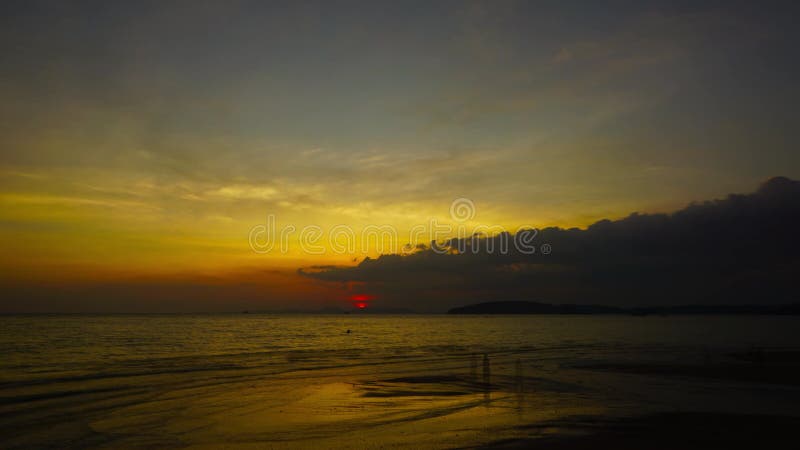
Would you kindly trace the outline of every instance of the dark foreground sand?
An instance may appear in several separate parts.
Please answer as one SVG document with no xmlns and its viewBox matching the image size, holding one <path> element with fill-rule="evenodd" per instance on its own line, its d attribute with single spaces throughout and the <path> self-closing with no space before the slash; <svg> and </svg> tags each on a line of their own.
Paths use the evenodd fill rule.
<svg viewBox="0 0 800 450">
<path fill-rule="evenodd" d="M 800 418 L 778 416 L 699 413 L 662 413 L 640 417 L 612 420 L 604 420 L 600 418 L 586 418 L 537 424 L 529 427 L 532 432 L 550 427 L 561 429 L 559 434 L 538 438 L 500 439 L 478 447 L 507 449 L 526 448 L 536 448 L 561 450 L 606 449 L 628 450 L 655 449 L 705 449 L 748 448 L 793 448 L 797 443 L 797 434 Z"/>
<path fill-rule="evenodd" d="M 37 385 L 9 390 L 9 395 L 0 397 L 0 448 L 97 448 L 110 449 L 133 448 L 255 449 L 276 448 L 444 448 L 647 449 L 770 448 L 795 447 L 796 430 L 800 429 L 800 395 L 797 359 L 787 354 L 716 355 L 708 361 L 587 360 L 574 364 L 543 358 L 541 352 L 500 352 L 489 355 L 460 354 L 438 357 L 405 357 L 387 362 L 309 370 L 294 370 L 266 375 L 261 371 L 214 372 L 195 379 L 192 373 L 123 379 L 131 385 L 121 387 L 118 379 L 102 379 L 88 388 L 84 380 L 64 382 L 61 391 L 42 393 Z"/>
<path fill-rule="evenodd" d="M 699 449 L 722 448 L 794 448 L 797 444 L 797 432 L 800 428 L 800 410 L 789 408 L 781 411 L 791 415 L 751 414 L 739 412 L 660 412 L 637 416 L 611 418 L 607 416 L 569 417 L 517 427 L 527 433 L 530 437 L 498 439 L 472 448 L 596 449 L 601 448 L 628 449 Z M 667 383 L 685 387 L 687 391 L 695 390 L 717 392 L 720 397 L 734 397 L 745 392 L 752 392 L 756 398 L 766 397 L 777 392 L 783 392 L 796 397 L 796 386 L 800 385 L 800 352 L 776 352 L 750 351 L 726 355 L 725 361 L 720 363 L 682 364 L 596 363 L 580 365 L 579 369 L 597 373 L 624 374 L 651 386 Z M 748 402 L 742 400 L 732 408 L 743 412 L 750 408 Z M 713 401 L 701 408 L 715 408 Z"/>
</svg>

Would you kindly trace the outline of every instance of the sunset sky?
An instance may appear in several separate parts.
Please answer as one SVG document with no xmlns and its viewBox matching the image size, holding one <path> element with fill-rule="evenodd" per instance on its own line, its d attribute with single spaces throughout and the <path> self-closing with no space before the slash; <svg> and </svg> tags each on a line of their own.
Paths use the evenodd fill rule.
<svg viewBox="0 0 800 450">
<path fill-rule="evenodd" d="M 405 238 L 413 227 L 433 219 L 452 224 L 449 209 L 454 199 L 467 198 L 476 206 L 469 225 L 584 227 L 603 218 L 619 219 L 633 212 L 671 212 L 693 202 L 753 191 L 776 174 L 800 179 L 798 57 L 799 33 L 791 6 L 753 2 L 610 2 L 362 2 L 23 2 L 3 2 L 0 11 L 0 286 L 4 291 L 0 311 L 216 311 L 302 309 L 347 305 L 352 296 L 381 296 L 356 281 L 331 282 L 297 273 L 312 266 L 353 266 L 378 251 L 307 255 L 291 237 L 288 252 L 253 253 L 248 242 L 250 230 L 274 214 L 278 227 L 316 225 L 327 231 L 340 223 L 359 231 L 369 225 L 391 225 Z"/>
</svg>

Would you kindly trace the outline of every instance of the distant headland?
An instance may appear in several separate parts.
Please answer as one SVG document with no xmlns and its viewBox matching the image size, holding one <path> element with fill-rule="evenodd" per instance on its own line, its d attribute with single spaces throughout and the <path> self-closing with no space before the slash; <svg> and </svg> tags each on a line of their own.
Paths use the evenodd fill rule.
<svg viewBox="0 0 800 450">
<path fill-rule="evenodd" d="M 622 314 L 642 316 L 651 315 L 700 315 L 717 314 L 740 315 L 800 315 L 800 304 L 768 305 L 690 305 L 623 308 L 601 305 L 552 304 L 528 301 L 499 301 L 474 304 L 449 309 L 448 314 L 576 314 Z"/>
</svg>

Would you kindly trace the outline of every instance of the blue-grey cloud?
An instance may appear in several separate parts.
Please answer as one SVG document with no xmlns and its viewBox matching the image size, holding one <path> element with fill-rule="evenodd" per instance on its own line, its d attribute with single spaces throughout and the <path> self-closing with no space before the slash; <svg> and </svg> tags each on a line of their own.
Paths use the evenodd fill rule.
<svg viewBox="0 0 800 450">
<path fill-rule="evenodd" d="M 497 251 L 502 236 L 491 237 L 495 250 L 487 251 L 488 238 L 447 241 L 444 246 L 463 251 L 445 253 L 429 248 L 407 256 L 393 254 L 365 260 L 355 267 L 323 267 L 299 272 L 305 276 L 331 282 L 361 282 L 391 303 L 429 310 L 438 310 L 476 300 L 537 300 L 565 303 L 603 303 L 621 306 L 702 303 L 784 303 L 797 301 L 796 279 L 800 269 L 800 245 L 796 233 L 800 219 L 800 182 L 777 176 L 767 181 L 754 194 L 730 195 L 724 199 L 692 204 L 672 214 L 632 214 L 620 220 L 601 220 L 584 229 L 545 228 L 534 238 L 537 244 L 549 244 L 553 252 L 528 254 L 518 251 L 512 244 L 505 255 Z"/>
</svg>

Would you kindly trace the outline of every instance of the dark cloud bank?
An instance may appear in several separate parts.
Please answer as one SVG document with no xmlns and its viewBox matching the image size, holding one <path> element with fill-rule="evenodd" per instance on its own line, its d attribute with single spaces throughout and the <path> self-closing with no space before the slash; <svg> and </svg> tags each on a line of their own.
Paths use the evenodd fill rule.
<svg viewBox="0 0 800 450">
<path fill-rule="evenodd" d="M 473 252 L 469 242 L 451 241 L 445 244 L 453 248 L 466 244 L 466 251 L 456 254 L 442 254 L 427 247 L 411 255 L 387 255 L 365 260 L 355 267 L 323 267 L 301 270 L 301 275 L 330 282 L 363 283 L 365 290 L 378 295 L 378 302 L 387 307 L 407 307 L 422 311 L 441 311 L 450 307 L 478 301 L 513 300 L 531 300 L 556 303 L 603 304 L 618 306 L 638 306 L 692 304 L 772 304 L 797 302 L 796 280 L 800 274 L 800 248 L 797 232 L 800 228 L 800 182 L 779 177 L 766 181 L 754 194 L 730 195 L 724 199 L 692 204 L 672 214 L 632 214 L 620 220 L 601 220 L 584 229 L 547 228 L 540 230 L 534 241 L 538 245 L 549 243 L 553 253 L 522 254 L 511 245 L 509 254 L 486 251 L 486 239 L 477 240 L 477 251 Z"/>
</svg>

